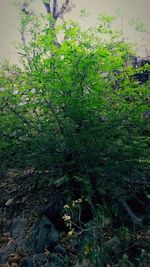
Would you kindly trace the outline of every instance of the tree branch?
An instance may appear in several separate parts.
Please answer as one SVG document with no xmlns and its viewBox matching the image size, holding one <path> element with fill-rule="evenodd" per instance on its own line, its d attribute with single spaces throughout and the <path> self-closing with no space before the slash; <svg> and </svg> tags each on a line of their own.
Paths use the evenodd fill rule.
<svg viewBox="0 0 150 267">
<path fill-rule="evenodd" d="M 30 9 L 29 8 L 29 2 L 28 0 L 24 0 L 21 6 L 20 5 L 20 9 L 23 15 L 26 16 L 30 16 L 32 13 Z M 22 45 L 23 43 L 23 48 L 25 48 L 27 46 L 26 41 L 25 35 L 26 29 L 27 28 L 22 28 L 24 29 L 20 30 Z M 29 64 L 30 64 L 30 59 L 31 61 L 29 54 L 26 54 L 26 58 Z"/>
<path fill-rule="evenodd" d="M 47 14 L 50 14 L 51 12 L 51 11 L 50 0 L 48 4 L 48 1 L 43 1 L 43 3 L 46 9 Z"/>
<path fill-rule="evenodd" d="M 63 3 L 58 13 L 57 14 L 57 18 L 60 17 L 58 18 L 62 18 L 69 4 L 69 1 L 71 0 L 66 0 L 64 4 Z"/>
<path fill-rule="evenodd" d="M 43 130 L 40 129 L 34 125 L 34 122 L 32 125 L 32 122 L 28 120 L 24 117 L 17 111 L 15 107 L 13 107 L 8 103 L 6 103 L 6 107 L 8 107 L 8 109 L 12 111 L 20 120 L 31 128 L 37 131 L 37 133 L 39 133 L 43 135 L 44 135 Z"/>
<path fill-rule="evenodd" d="M 53 0 L 53 16 L 56 21 L 57 18 L 57 14 L 58 16 L 57 12 L 58 8 L 57 0 Z"/>
</svg>

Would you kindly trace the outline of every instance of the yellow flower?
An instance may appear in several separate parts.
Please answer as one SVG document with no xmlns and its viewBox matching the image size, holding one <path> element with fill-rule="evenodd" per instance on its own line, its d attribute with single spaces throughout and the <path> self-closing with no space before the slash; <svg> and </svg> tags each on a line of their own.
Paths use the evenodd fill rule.
<svg viewBox="0 0 150 267">
<path fill-rule="evenodd" d="M 64 205 L 64 208 L 68 209 L 69 207 L 69 205 Z"/>
<path fill-rule="evenodd" d="M 70 216 L 66 214 L 65 213 L 63 217 L 64 221 L 70 221 L 71 220 L 71 216 Z"/>
<path fill-rule="evenodd" d="M 89 255 L 90 251 L 91 253 L 91 248 L 90 244 L 86 243 L 84 246 L 84 255 L 87 255 L 85 256 Z"/>
<path fill-rule="evenodd" d="M 68 233 L 68 237 L 71 237 L 74 233 L 74 229 L 70 230 Z"/>
<path fill-rule="evenodd" d="M 72 203 L 72 206 L 75 207 L 77 205 L 75 204 L 82 203 L 82 199 L 80 198 L 76 200 L 75 199 Z"/>
</svg>

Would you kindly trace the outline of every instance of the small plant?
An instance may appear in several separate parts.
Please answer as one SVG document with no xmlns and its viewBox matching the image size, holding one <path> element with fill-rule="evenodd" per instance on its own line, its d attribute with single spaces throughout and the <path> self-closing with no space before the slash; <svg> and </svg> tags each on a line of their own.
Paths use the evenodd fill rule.
<svg viewBox="0 0 150 267">
<path fill-rule="evenodd" d="M 121 227 L 117 230 L 118 235 L 121 240 L 126 240 L 126 241 L 130 239 L 130 236 L 129 229 L 126 227 L 123 226 Z"/>
<path fill-rule="evenodd" d="M 91 220 L 86 224 L 84 224 L 84 226 L 80 224 L 80 218 L 82 205 L 85 200 L 84 200 L 80 198 L 76 200 L 74 200 L 69 206 L 68 204 L 64 206 L 65 212 L 63 218 L 69 230 L 68 233 L 68 237 L 72 237 L 73 236 L 79 240 L 80 244 L 81 250 L 79 253 L 80 262 L 81 262 L 85 259 L 88 259 L 90 265 L 89 266 L 95 267 L 100 266 L 104 266 L 106 263 L 108 259 L 108 251 L 107 247 L 104 242 L 104 229 L 110 222 L 109 218 L 107 217 L 108 215 L 108 211 L 104 205 L 104 207 L 98 206 L 93 219 Z M 74 223 L 75 213 L 78 214 L 78 221 Z M 76 213 L 77 209 L 79 211 Z"/>
<path fill-rule="evenodd" d="M 119 263 L 119 267 L 127 267 L 129 262 L 128 260 L 128 256 L 124 254 L 120 260 Z"/>
<path fill-rule="evenodd" d="M 68 235 L 70 237 L 75 234 L 75 227 L 78 231 L 82 231 L 83 230 L 81 224 L 80 225 L 81 209 L 81 203 L 84 201 L 80 198 L 75 200 L 74 200 L 69 204 L 64 205 L 64 209 L 65 213 L 63 216 L 63 219 L 65 223 L 69 230 Z"/>
</svg>

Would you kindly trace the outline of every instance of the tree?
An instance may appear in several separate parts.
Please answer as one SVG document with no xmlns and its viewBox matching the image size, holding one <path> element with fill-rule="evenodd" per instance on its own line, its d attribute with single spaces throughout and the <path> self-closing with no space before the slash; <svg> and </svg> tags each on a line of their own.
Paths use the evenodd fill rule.
<svg viewBox="0 0 150 267">
<path fill-rule="evenodd" d="M 43 3 L 46 9 L 47 14 L 52 14 L 52 15 L 56 22 L 58 18 L 62 18 L 67 10 L 69 10 L 69 1 L 71 0 L 65 0 L 65 2 L 60 6 L 62 7 L 58 8 L 58 0 L 53 0 L 53 8 L 52 5 L 50 2 L 52 1 L 48 0 L 48 1 L 43 0 Z"/>
<path fill-rule="evenodd" d="M 28 62 L 29 63 L 31 59 L 31 58 L 35 56 L 35 50 L 32 44 L 32 53 L 29 52 L 28 45 L 29 40 L 33 40 L 32 41 L 36 39 L 36 35 L 40 33 L 40 24 L 43 24 L 43 16 L 36 16 L 35 14 L 30 7 L 30 5 L 33 0 L 25 0 L 22 2 L 16 2 L 19 7 L 21 12 L 20 15 L 21 15 L 20 26 L 19 30 L 21 35 L 22 47 L 23 52 L 20 51 L 19 54 L 24 55 L 25 55 Z M 63 19 L 64 16 L 66 12 L 70 11 L 72 7 L 70 4 L 69 6 L 70 0 L 67 0 L 59 6 L 58 4 L 58 0 L 53 0 L 53 5 L 50 0 L 46 1 L 42 0 L 43 4 L 45 7 L 47 15 L 46 18 L 46 23 L 48 20 L 49 26 L 49 27 L 54 30 L 52 35 L 54 35 L 56 23 L 58 19 Z M 55 38 L 54 42 L 56 46 L 60 45 L 59 41 L 57 40 L 57 36 L 55 32 Z M 29 33 L 30 31 L 30 35 L 29 37 Z"/>
<path fill-rule="evenodd" d="M 134 78 L 137 71 L 149 71 L 149 63 L 136 69 L 128 62 L 134 53 L 129 44 L 124 42 L 118 32 L 112 30 L 111 25 L 113 18 L 108 16 L 101 16 L 97 29 L 90 29 L 86 32 L 82 31 L 78 24 L 74 22 L 65 22 L 52 28 L 46 23 L 39 23 L 39 19 L 33 15 L 25 14 L 21 27 L 22 33 L 30 24 L 31 39 L 28 43 L 24 43 L 21 57 L 22 67 L 4 64 L 0 77 L 1 86 L 0 91 L 0 122 L 1 126 L 0 131 L 0 160 L 2 164 L 1 168 L 5 169 L 14 168 L 27 169 L 31 168 L 40 173 L 46 170 L 53 179 L 53 183 L 68 190 L 68 199 L 82 199 L 90 206 L 93 217 L 91 233 L 97 236 L 99 232 L 98 224 L 103 232 L 102 224 L 105 218 L 106 205 L 111 219 L 116 218 L 116 212 L 120 222 L 119 212 L 122 207 L 126 211 L 133 226 L 143 227 L 142 219 L 137 216 L 129 205 L 129 201 L 139 202 L 141 194 L 145 199 L 149 189 L 148 177 L 149 153 L 149 125 L 147 113 L 149 111 L 148 102 L 149 81 L 140 85 Z M 97 240 L 89 242 L 94 246 L 94 250 L 89 250 L 92 256 L 91 265 L 99 266 L 101 260 L 98 252 L 104 252 Z M 55 40 L 58 33 L 63 33 L 66 37 L 60 46 L 56 46 Z M 35 22 L 39 27 L 35 27 Z"/>
<path fill-rule="evenodd" d="M 47 13 L 47 14 L 51 14 L 56 21 L 58 18 L 62 18 L 67 11 L 70 10 L 71 7 L 69 5 L 70 0 L 65 0 L 64 3 L 61 4 L 59 8 L 58 5 L 59 1 L 57 0 L 52 0 L 54 1 L 48 0 L 40 0 L 42 1 Z M 26 14 L 29 15 L 31 12 L 30 7 L 30 3 L 34 0 L 23 0 L 23 2 L 18 2 L 16 3 L 20 6 L 20 10 Z M 54 3 L 51 3 L 52 2 Z"/>
<path fill-rule="evenodd" d="M 9 163 L 24 166 L 31 165 L 39 169 L 56 169 L 71 176 L 87 176 L 91 180 L 93 189 L 96 190 L 98 184 L 102 179 L 105 189 L 113 183 L 125 184 L 128 176 L 133 177 L 139 169 L 137 165 L 146 160 L 146 139 L 142 137 L 147 133 L 145 119 L 142 114 L 147 110 L 146 97 L 148 86 L 141 87 L 131 78 L 135 70 L 130 66 L 126 66 L 130 49 L 128 44 L 119 41 L 118 36 L 114 39 L 115 34 L 108 28 L 103 28 L 111 41 L 103 42 L 98 35 L 90 31 L 86 33 L 81 31 L 79 25 L 75 24 L 64 23 L 61 27 L 54 29 L 47 27 L 29 44 L 28 51 L 34 50 L 34 57 L 30 57 L 29 61 L 24 62 L 24 70 L 15 67 L 11 68 L 5 65 L 2 76 L 2 86 L 5 90 L 1 92 L 2 114 L 1 122 L 3 126 L 1 130 L 3 147 L 2 160 Z M 53 31 L 64 31 L 67 38 L 60 47 L 55 47 Z M 108 17 L 104 19 L 108 24 Z M 14 154 L 15 161 L 11 160 Z M 116 88 L 116 78 L 118 82 Z"/>
</svg>

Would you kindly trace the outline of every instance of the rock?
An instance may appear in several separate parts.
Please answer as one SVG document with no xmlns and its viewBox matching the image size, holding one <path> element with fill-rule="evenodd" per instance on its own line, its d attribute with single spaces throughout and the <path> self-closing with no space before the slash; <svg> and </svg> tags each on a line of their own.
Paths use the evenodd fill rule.
<svg viewBox="0 0 150 267">
<path fill-rule="evenodd" d="M 10 200 L 9 198 L 5 204 L 6 207 L 8 207 L 14 202 L 14 198 L 10 198 Z"/>
<path fill-rule="evenodd" d="M 22 217 L 19 216 L 19 217 L 13 219 L 11 229 L 11 235 L 14 240 L 23 238 L 24 232 L 26 221 L 26 219 Z"/>
<path fill-rule="evenodd" d="M 5 247 L 1 248 L 0 249 L 0 255 L 1 263 L 6 263 L 8 259 L 9 255 L 18 252 L 23 252 L 28 255 L 29 254 L 33 254 L 37 255 L 33 258 L 38 262 L 40 257 L 42 253 L 44 255 L 44 251 L 47 247 L 50 252 L 53 252 L 55 248 L 55 252 L 65 255 L 65 251 L 63 247 L 59 245 L 59 234 L 55 227 L 47 217 L 43 216 L 39 223 L 32 226 L 31 230 L 31 234 L 26 234 L 25 228 L 27 220 L 23 217 L 20 216 L 14 219 L 13 219 L 10 232 L 11 242 L 8 243 Z M 27 263 L 24 260 L 24 266 L 33 266 L 31 257 L 29 257 Z M 36 267 L 40 265 L 35 265 Z M 45 260 L 45 256 L 43 256 Z"/>
<path fill-rule="evenodd" d="M 25 218 L 18 216 L 20 217 L 15 218 L 12 223 L 10 232 L 11 238 L 12 240 L 4 247 L 0 248 L 0 255 L 1 263 L 5 263 L 7 260 L 9 256 L 9 255 L 14 253 L 18 250 L 21 250 L 26 251 L 27 249 L 26 239 L 24 237 L 24 232 L 26 220 Z"/>
<path fill-rule="evenodd" d="M 16 251 L 17 246 L 17 242 L 13 242 L 9 244 L 8 244 L 4 247 L 0 248 L 0 262 L 4 264 L 4 262 L 5 264 L 10 254 L 14 253 L 14 251 Z"/>
<path fill-rule="evenodd" d="M 47 206 L 43 212 L 43 215 L 47 217 L 55 226 L 59 231 L 63 231 L 66 230 L 66 226 L 63 219 L 62 220 L 63 214 L 63 206 L 64 206 L 63 202 L 62 202 L 58 200 L 59 201 L 55 201 L 47 205 Z"/>
<path fill-rule="evenodd" d="M 45 262 L 46 264 L 48 260 L 47 259 L 45 255 L 43 254 L 45 253 L 38 253 L 40 254 L 36 254 L 31 256 L 24 257 L 20 263 L 20 267 L 38 267 L 45 266 Z"/>
<path fill-rule="evenodd" d="M 52 261 L 48 259 L 47 258 L 44 253 L 38 253 L 40 254 L 36 254 L 31 256 L 24 257 L 21 261 L 19 265 L 19 267 L 60 267 L 57 265 Z"/>
<path fill-rule="evenodd" d="M 27 219 L 23 217 L 19 216 L 13 219 L 11 226 L 10 233 L 11 241 L 4 247 L 0 249 L 0 255 L 1 263 L 4 264 L 6 263 L 8 259 L 10 254 L 22 252 L 28 255 L 35 255 L 33 256 L 29 256 L 24 258 L 21 262 L 20 267 L 42 267 L 40 266 L 47 267 L 55 267 L 54 261 L 52 259 L 52 264 L 48 262 L 48 259 L 44 253 L 45 247 L 51 252 L 57 255 L 57 253 L 62 256 L 66 256 L 66 251 L 63 246 L 59 245 L 59 234 L 54 225 L 47 217 L 43 216 L 40 221 L 40 222 L 33 225 L 30 231 L 27 236 L 25 228 L 26 227 Z"/>
<path fill-rule="evenodd" d="M 37 252 L 39 253 L 44 251 L 45 247 L 49 247 L 51 251 L 58 243 L 59 238 L 59 234 L 52 222 L 47 218 L 44 215 L 42 219 L 40 222 L 38 227 L 39 229 L 37 239 Z"/>
<path fill-rule="evenodd" d="M 9 254 L 8 262 L 7 260 L 8 264 L 10 264 L 11 267 L 19 267 L 19 264 L 21 259 L 21 255 L 17 254 L 11 254 L 10 256 Z"/>
</svg>

